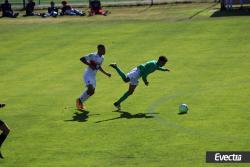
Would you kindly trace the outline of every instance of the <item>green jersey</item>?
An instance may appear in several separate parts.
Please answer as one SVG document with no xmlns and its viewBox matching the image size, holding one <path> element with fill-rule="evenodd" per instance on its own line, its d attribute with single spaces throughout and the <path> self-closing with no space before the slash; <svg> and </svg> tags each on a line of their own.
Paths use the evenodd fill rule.
<svg viewBox="0 0 250 167">
<path fill-rule="evenodd" d="M 157 63 L 157 61 L 153 60 L 151 61 L 149 61 L 144 64 L 142 64 L 137 67 L 140 71 L 140 75 L 145 83 L 146 81 L 147 83 L 147 77 L 148 75 L 156 70 L 164 71 L 168 71 L 167 69 L 160 67 Z"/>
</svg>

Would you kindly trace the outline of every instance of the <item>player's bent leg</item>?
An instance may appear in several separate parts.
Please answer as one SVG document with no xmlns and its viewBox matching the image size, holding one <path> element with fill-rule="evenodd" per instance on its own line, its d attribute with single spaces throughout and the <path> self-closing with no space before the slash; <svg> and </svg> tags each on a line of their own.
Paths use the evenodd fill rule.
<svg viewBox="0 0 250 167">
<path fill-rule="evenodd" d="M 10 129 L 6 123 L 0 120 L 0 129 L 2 132 L 2 134 L 8 135 L 10 131 Z M 0 145 L 1 147 L 1 142 Z"/>
<path fill-rule="evenodd" d="M 95 93 L 95 87 L 93 85 L 89 84 L 88 86 L 87 84 L 87 90 L 81 95 L 79 99 L 76 100 L 76 106 L 77 108 L 82 110 L 86 108 L 84 104 L 83 103 L 91 96 Z"/>
<path fill-rule="evenodd" d="M 0 129 L 2 132 L 0 136 L 0 149 L 3 143 L 7 137 L 10 131 L 10 129 L 7 125 L 7 124 L 0 120 Z M 0 158 L 4 158 L 1 153 L 1 150 L 0 153 Z"/>
<path fill-rule="evenodd" d="M 114 103 L 114 105 L 119 111 L 121 108 L 120 104 L 125 100 L 131 95 L 132 95 L 135 90 L 137 86 L 138 85 L 134 85 L 130 84 L 129 87 L 128 91 L 117 101 Z"/>
<path fill-rule="evenodd" d="M 130 82 L 130 78 L 128 77 L 126 77 L 123 81 L 126 83 Z"/>
<path fill-rule="evenodd" d="M 90 96 L 94 95 L 95 91 L 95 89 L 93 85 L 88 85 L 87 95 L 88 94 Z"/>
<path fill-rule="evenodd" d="M 110 66 L 114 68 L 122 79 L 123 79 L 124 82 L 129 82 L 129 79 L 123 71 L 118 67 L 116 63 L 111 63 Z"/>
<path fill-rule="evenodd" d="M 128 91 L 130 94 L 131 96 L 133 94 L 137 86 L 138 85 L 134 85 L 130 84 L 129 86 L 129 90 Z"/>
</svg>

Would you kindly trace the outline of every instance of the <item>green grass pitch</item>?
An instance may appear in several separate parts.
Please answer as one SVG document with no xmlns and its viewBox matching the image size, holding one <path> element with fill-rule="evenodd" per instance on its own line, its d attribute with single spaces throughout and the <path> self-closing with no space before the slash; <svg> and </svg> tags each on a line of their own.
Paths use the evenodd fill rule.
<svg viewBox="0 0 250 167">
<path fill-rule="evenodd" d="M 180 4 L 174 5 L 147 7 L 117 8 L 109 8 L 112 12 L 111 16 L 82 17 L 36 18 L 0 19 L 0 30 L 1 34 L 0 47 L 0 71 L 1 75 L 0 90 L 0 101 L 7 103 L 6 108 L 0 110 L 0 118 L 6 121 L 11 128 L 11 132 L 2 148 L 5 159 L 0 161 L 0 167 L 107 167 L 114 166 L 133 167 L 213 167 L 246 167 L 250 164 L 205 164 L 205 151 L 250 151 L 250 135 L 249 131 L 250 107 L 249 97 L 250 89 L 250 59 L 249 55 L 250 23 L 250 16 L 218 17 L 210 17 L 219 6 L 210 7 L 213 4 Z M 115 112 L 112 104 L 127 90 L 128 85 L 122 82 L 114 70 L 108 67 L 109 63 L 116 62 L 125 72 L 129 72 L 132 68 L 148 60 L 156 59 L 161 54 L 167 55 L 169 61 L 167 65 L 171 72 L 155 72 L 149 76 L 149 87 L 145 87 L 141 80 L 134 94 L 122 104 L 123 110 L 122 114 Z M 96 94 L 86 102 L 88 112 L 80 113 L 75 108 L 75 99 L 84 91 L 84 84 L 82 80 L 82 73 L 86 66 L 79 61 L 79 57 L 94 51 L 99 43 L 105 44 L 107 49 L 103 68 L 112 73 L 112 78 L 107 78 L 98 71 Z M 182 103 L 188 104 L 190 109 L 187 115 L 178 115 L 178 106 Z"/>
</svg>

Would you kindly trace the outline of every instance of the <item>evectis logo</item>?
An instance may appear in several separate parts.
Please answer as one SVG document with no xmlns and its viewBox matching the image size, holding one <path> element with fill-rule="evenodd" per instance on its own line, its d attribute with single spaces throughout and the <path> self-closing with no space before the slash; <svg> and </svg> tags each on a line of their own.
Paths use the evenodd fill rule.
<svg viewBox="0 0 250 167">
<path fill-rule="evenodd" d="M 206 152 L 206 162 L 209 163 L 250 163 L 250 151 L 241 151 L 243 152 L 237 151 L 232 151 L 228 152 L 224 151 L 210 151 Z"/>
<path fill-rule="evenodd" d="M 216 153 L 215 156 L 215 161 L 219 162 L 220 161 L 233 161 L 240 162 L 242 157 L 242 155 L 238 154 L 231 154 L 227 155 L 227 154 Z"/>
</svg>

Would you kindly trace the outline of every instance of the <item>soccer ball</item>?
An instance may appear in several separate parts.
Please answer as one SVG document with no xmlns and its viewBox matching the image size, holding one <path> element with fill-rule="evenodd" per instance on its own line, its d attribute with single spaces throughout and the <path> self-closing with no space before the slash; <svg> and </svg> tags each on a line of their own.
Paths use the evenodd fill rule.
<svg viewBox="0 0 250 167">
<path fill-rule="evenodd" d="M 182 114 L 187 113 L 188 109 L 188 108 L 187 104 L 181 104 L 179 107 L 179 113 Z"/>
</svg>

